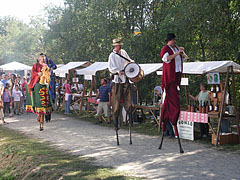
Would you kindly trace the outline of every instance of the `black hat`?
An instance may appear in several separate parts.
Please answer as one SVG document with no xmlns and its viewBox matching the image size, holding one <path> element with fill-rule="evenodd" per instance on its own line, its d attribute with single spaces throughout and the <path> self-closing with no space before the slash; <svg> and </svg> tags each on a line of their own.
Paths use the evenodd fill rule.
<svg viewBox="0 0 240 180">
<path fill-rule="evenodd" d="M 47 56 L 43 53 L 40 53 L 40 56 Z"/>
<path fill-rule="evenodd" d="M 176 37 L 174 33 L 169 33 L 168 32 L 167 37 L 165 41 L 167 42 L 173 39 L 176 39 Z"/>
</svg>

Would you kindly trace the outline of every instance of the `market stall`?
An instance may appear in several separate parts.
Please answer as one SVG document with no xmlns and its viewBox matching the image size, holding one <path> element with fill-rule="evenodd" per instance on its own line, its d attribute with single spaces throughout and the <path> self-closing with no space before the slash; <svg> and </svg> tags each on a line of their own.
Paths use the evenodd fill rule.
<svg viewBox="0 0 240 180">
<path fill-rule="evenodd" d="M 31 72 L 32 67 L 24 64 L 22 63 L 21 63 L 14 61 L 15 62 L 11 62 L 0 66 L 0 70 L 4 71 L 5 72 L 9 72 L 7 71 L 11 72 L 24 71 L 23 75 L 24 73 L 25 77 L 30 70 Z"/>
<path fill-rule="evenodd" d="M 97 74 L 101 71 L 106 71 L 108 68 L 108 63 L 106 62 L 95 62 L 95 63 L 86 68 L 80 69 L 82 70 L 78 70 L 75 72 L 79 75 L 84 75 L 84 94 L 81 100 L 80 111 L 79 113 L 81 114 L 82 112 L 82 108 L 84 104 L 84 99 L 86 100 L 88 105 L 87 106 L 86 116 L 88 116 L 89 112 L 89 108 L 94 101 L 94 96 L 96 95 L 92 93 L 94 89 L 94 92 L 97 92 L 96 83 L 95 79 L 96 79 Z M 144 72 L 144 76 L 146 76 L 152 73 L 157 71 L 157 70 L 161 69 L 162 65 L 162 63 L 156 63 L 152 64 L 139 64 L 139 65 Z M 160 126 L 160 120 L 158 119 L 157 118 L 153 112 L 153 110 L 159 110 L 161 106 L 157 105 L 150 105 L 143 104 L 139 105 L 136 105 L 134 109 L 135 112 L 137 109 L 141 109 L 141 110 L 143 114 L 143 110 L 149 110 L 158 124 L 159 128 Z M 91 86 L 90 91 L 87 95 L 86 90 L 86 82 L 87 80 L 91 80 Z"/>
<path fill-rule="evenodd" d="M 189 122 L 208 123 L 212 134 L 212 141 L 215 145 L 219 144 L 223 144 L 228 142 L 231 143 L 237 142 L 239 142 L 239 114 L 237 105 L 235 85 L 235 74 L 240 73 L 240 65 L 234 62 L 230 61 L 209 61 L 207 62 L 189 62 L 183 64 L 183 73 L 186 78 L 189 75 L 207 75 L 208 82 L 211 86 L 210 99 L 210 104 L 205 106 L 206 111 L 205 112 L 199 109 L 202 107 L 197 108 L 199 112 L 192 112 L 182 111 L 179 118 L 183 124 L 190 124 L 184 122 Z M 222 135 L 220 133 L 221 122 L 223 118 L 235 118 L 235 125 L 231 127 L 236 129 L 236 134 L 231 133 Z M 231 78 L 232 84 L 231 88 L 233 95 L 233 100 L 234 112 L 226 114 L 224 110 L 225 105 L 225 101 L 227 89 L 230 80 Z M 213 119 L 217 119 L 217 127 L 215 130 L 212 124 L 208 121 L 208 117 Z M 186 100 L 189 106 L 188 91 L 187 85 L 185 86 Z M 220 80 L 220 75 L 225 73 L 225 83 L 223 84 Z"/>
<path fill-rule="evenodd" d="M 61 77 L 66 77 L 66 75 L 70 73 L 71 70 L 74 70 L 78 68 L 84 68 L 90 65 L 91 63 L 87 61 L 81 61 L 83 62 L 79 61 L 81 62 L 70 62 L 65 65 L 60 65 L 60 67 L 59 67 L 55 70 L 54 71 L 55 75 Z"/>
<path fill-rule="evenodd" d="M 55 75 L 61 78 L 71 79 L 70 78 L 70 73 L 72 76 L 72 80 L 76 87 L 78 88 L 78 78 L 76 78 L 76 70 L 79 69 L 83 68 L 88 67 L 91 63 L 87 61 L 78 62 L 70 62 L 65 65 L 60 64 L 59 67 L 55 70 L 54 71 Z M 63 103 L 61 105 L 61 110 L 63 110 L 64 109 L 65 99 L 63 96 Z M 80 93 L 77 92 L 73 94 L 74 97 L 78 97 L 82 95 Z M 74 111 L 76 110 L 73 107 Z"/>
</svg>

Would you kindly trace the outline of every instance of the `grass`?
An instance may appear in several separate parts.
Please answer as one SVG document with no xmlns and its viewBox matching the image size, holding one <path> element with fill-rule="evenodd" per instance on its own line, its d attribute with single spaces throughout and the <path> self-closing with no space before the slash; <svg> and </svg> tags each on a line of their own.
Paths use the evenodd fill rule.
<svg viewBox="0 0 240 180">
<path fill-rule="evenodd" d="M 128 176 L 126 173 L 122 172 L 121 173 L 111 168 L 108 168 L 92 165 L 90 159 L 84 158 L 80 156 L 76 156 L 63 152 L 57 150 L 53 147 L 46 143 L 41 143 L 36 140 L 30 138 L 18 132 L 0 126 L 0 180 L 16 180 L 18 179 L 25 180 L 90 180 L 96 179 L 97 180 L 103 179 L 110 180 L 129 180 L 140 179 L 140 178 Z"/>
</svg>

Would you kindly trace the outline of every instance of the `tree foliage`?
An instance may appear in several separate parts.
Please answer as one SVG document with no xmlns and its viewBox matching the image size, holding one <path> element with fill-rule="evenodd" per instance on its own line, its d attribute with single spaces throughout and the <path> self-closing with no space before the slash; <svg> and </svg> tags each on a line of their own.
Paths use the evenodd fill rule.
<svg viewBox="0 0 240 180">
<path fill-rule="evenodd" d="M 33 62 L 35 62 L 38 53 L 43 50 L 42 33 L 45 29 L 42 24 L 43 19 L 31 19 L 31 22 L 28 24 L 24 23 L 21 21 L 13 17 L 5 17 L 0 19 L 0 62 L 1 64 L 6 63 L 13 61 L 23 62 L 26 64 L 33 64 Z"/>
</svg>

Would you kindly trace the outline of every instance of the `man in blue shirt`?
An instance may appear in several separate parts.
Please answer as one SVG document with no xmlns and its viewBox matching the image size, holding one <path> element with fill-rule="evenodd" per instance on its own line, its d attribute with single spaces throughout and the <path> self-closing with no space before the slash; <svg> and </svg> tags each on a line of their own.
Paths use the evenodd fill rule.
<svg viewBox="0 0 240 180">
<path fill-rule="evenodd" d="M 99 89 L 99 91 L 96 97 L 96 101 L 99 97 L 100 101 L 98 105 L 97 114 L 99 122 L 100 123 L 102 123 L 102 113 L 104 110 L 105 117 L 106 115 L 108 119 L 107 123 L 110 124 L 111 120 L 110 118 L 111 114 L 110 116 L 110 111 L 109 106 L 111 105 L 110 101 L 111 103 L 111 89 L 107 84 L 107 80 L 105 79 L 101 79 L 101 85 Z"/>
<path fill-rule="evenodd" d="M 6 85 L 8 82 L 7 76 L 4 74 L 3 73 L 2 78 L 1 82 L 2 82 L 4 87 L 6 87 Z"/>
</svg>

